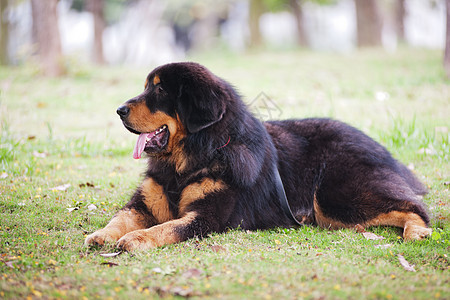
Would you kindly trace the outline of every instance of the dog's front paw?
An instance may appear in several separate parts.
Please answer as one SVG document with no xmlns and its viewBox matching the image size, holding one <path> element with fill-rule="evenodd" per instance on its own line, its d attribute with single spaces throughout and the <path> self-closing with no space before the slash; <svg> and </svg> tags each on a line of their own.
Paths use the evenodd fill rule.
<svg viewBox="0 0 450 300">
<path fill-rule="evenodd" d="M 114 243 L 121 237 L 115 231 L 106 229 L 105 228 L 97 231 L 87 236 L 84 243 L 85 246 L 102 246 L 106 243 Z"/>
<path fill-rule="evenodd" d="M 117 247 L 125 251 L 137 251 L 135 250 L 141 251 L 146 250 L 157 247 L 156 241 L 152 238 L 150 233 L 146 230 L 136 230 L 125 235 L 117 241 Z"/>
</svg>

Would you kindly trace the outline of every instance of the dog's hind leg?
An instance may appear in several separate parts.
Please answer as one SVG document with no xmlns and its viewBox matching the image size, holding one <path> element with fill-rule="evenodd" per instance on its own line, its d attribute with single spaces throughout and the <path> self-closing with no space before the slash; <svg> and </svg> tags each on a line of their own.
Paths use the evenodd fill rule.
<svg viewBox="0 0 450 300">
<path fill-rule="evenodd" d="M 383 225 L 394 226 L 403 228 L 403 237 L 405 241 L 415 240 L 419 240 L 431 235 L 432 229 L 428 227 L 424 220 L 417 214 L 412 212 L 392 211 L 391 212 L 378 215 L 377 217 L 368 221 L 363 225 L 368 226 L 374 226 Z"/>
<path fill-rule="evenodd" d="M 373 212 L 378 211 L 382 212 L 374 215 L 372 212 L 372 216 L 361 219 L 343 221 L 335 216 L 332 217 L 329 213 L 324 212 L 316 196 L 314 199 L 314 218 L 316 223 L 320 226 L 328 229 L 351 228 L 358 224 L 365 227 L 372 226 L 393 226 L 403 228 L 403 237 L 405 241 L 415 240 L 419 240 L 431 235 L 432 229 L 428 227 L 428 217 L 422 206 L 418 203 L 414 203 L 413 201 L 388 199 L 382 200 L 382 198 L 372 198 L 369 202 L 367 198 L 365 203 L 378 204 L 385 204 L 370 210 Z M 355 210 L 356 206 L 352 206 L 353 211 L 352 215 L 361 214 L 365 211 L 367 216 L 367 207 L 359 207 Z M 386 209 L 386 206 L 390 206 L 390 209 Z M 350 211 L 350 206 L 346 208 Z"/>
</svg>

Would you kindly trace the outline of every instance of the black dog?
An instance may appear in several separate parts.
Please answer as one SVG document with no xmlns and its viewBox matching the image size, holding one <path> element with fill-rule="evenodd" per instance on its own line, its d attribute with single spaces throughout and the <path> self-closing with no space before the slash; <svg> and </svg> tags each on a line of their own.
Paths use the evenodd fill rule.
<svg viewBox="0 0 450 300">
<path fill-rule="evenodd" d="M 408 169 L 392 157 L 386 149 L 358 130 L 340 122 L 327 119 L 314 119 L 261 122 L 250 113 L 235 90 L 228 83 L 214 75 L 204 67 L 195 63 L 175 63 L 158 67 L 148 75 L 143 93 L 127 102 L 117 110 L 126 129 L 139 135 L 134 152 L 135 159 L 146 151 L 149 161 L 144 180 L 127 205 L 117 213 L 106 227 L 88 236 L 85 243 L 102 245 L 106 242 L 117 242 L 118 246 L 126 250 L 145 249 L 183 241 L 196 236 L 205 236 L 211 232 L 224 232 L 227 228 L 262 229 L 280 226 L 291 227 L 299 224 L 316 224 L 325 228 L 342 228 L 355 226 L 388 225 L 402 227 L 405 241 L 420 239 L 430 234 L 429 218 L 420 197 L 427 191 Z"/>
</svg>

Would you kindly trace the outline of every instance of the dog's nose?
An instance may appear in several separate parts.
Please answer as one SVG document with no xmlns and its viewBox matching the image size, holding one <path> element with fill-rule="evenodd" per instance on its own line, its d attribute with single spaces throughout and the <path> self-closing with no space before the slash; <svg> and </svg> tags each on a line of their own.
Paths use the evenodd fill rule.
<svg viewBox="0 0 450 300">
<path fill-rule="evenodd" d="M 125 117 L 129 114 L 130 110 L 128 106 L 124 105 L 123 105 L 119 107 L 116 112 L 117 112 L 117 114 L 121 117 Z"/>
</svg>

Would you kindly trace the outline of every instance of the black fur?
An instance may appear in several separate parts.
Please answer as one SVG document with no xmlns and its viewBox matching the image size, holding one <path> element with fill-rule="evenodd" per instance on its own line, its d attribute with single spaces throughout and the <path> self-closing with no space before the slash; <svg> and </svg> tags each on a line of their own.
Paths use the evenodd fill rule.
<svg viewBox="0 0 450 300">
<path fill-rule="evenodd" d="M 277 194 L 273 165 L 277 165 L 292 209 L 297 218 L 305 217 L 308 222 L 315 223 L 313 203 L 315 195 L 322 212 L 329 218 L 350 225 L 366 222 L 383 213 L 394 211 L 417 213 L 428 225 L 429 219 L 425 208 L 418 196 L 426 193 L 425 188 L 404 165 L 394 159 L 385 148 L 355 128 L 340 122 L 328 119 L 314 119 L 262 122 L 251 114 L 233 87 L 198 64 L 192 63 L 175 63 L 156 68 L 148 77 L 149 83 L 156 74 L 162 82 L 156 86 L 149 85 L 140 98 L 144 97 L 151 112 L 160 110 L 173 117 L 178 115 L 187 133 L 178 147 L 184 151 L 188 164 L 180 173 L 168 158 L 172 153 L 150 156 L 146 177 L 153 177 L 163 188 L 173 215 L 179 217 L 178 205 L 182 191 L 185 187 L 206 177 L 223 181 L 228 188 L 211 194 L 190 204 L 188 209 L 199 213 L 193 224 L 179 229 L 184 239 L 214 231 L 223 233 L 227 228 L 264 229 L 279 226 L 295 226 L 293 220 L 283 212 Z M 145 211 L 138 191 L 127 206 Z"/>
</svg>

